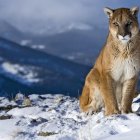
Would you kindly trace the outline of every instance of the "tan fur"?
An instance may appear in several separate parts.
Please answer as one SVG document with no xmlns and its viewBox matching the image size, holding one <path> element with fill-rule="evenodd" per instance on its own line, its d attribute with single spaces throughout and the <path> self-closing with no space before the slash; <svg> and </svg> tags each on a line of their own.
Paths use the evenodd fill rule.
<svg viewBox="0 0 140 140">
<path fill-rule="evenodd" d="M 110 115 L 120 113 L 128 113 L 132 111 L 131 108 L 132 101 L 135 95 L 136 91 L 136 87 L 138 76 L 140 69 L 140 34 L 138 24 L 137 16 L 138 8 L 136 7 L 131 9 L 123 8 L 118 9 L 114 10 L 107 8 L 106 7 L 105 11 L 109 17 L 109 34 L 106 43 L 97 59 L 93 68 L 89 73 L 86 78 L 81 97 L 80 98 L 80 107 L 82 111 L 87 112 L 91 110 L 95 112 L 99 111 L 103 107 L 105 107 L 105 115 Z M 127 40 L 121 40 L 122 36 L 126 36 Z M 128 22 L 133 22 L 128 26 Z"/>
</svg>

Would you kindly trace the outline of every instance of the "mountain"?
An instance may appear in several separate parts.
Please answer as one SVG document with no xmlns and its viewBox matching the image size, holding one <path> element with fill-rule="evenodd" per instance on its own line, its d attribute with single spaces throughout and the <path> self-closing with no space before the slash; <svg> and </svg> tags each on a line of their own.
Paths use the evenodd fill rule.
<svg viewBox="0 0 140 140">
<path fill-rule="evenodd" d="M 104 45 L 106 36 L 107 36 L 107 29 L 102 28 L 102 29 L 96 26 L 93 26 L 93 28 L 87 28 L 81 29 L 80 25 L 79 28 L 74 26 L 65 28 L 64 30 L 56 33 L 50 34 L 48 34 L 47 29 L 44 28 L 41 30 L 45 29 L 43 34 L 39 34 L 29 33 L 18 30 L 18 28 L 13 25 L 12 25 L 5 21 L 0 21 L 0 36 L 7 39 L 15 42 L 22 45 L 23 46 L 28 46 L 35 49 L 55 55 L 59 57 L 67 59 L 72 61 L 75 62 L 87 65 L 93 65 L 94 61 L 103 45 Z"/>
<path fill-rule="evenodd" d="M 48 54 L 48 53 L 33 49 L 27 46 L 21 46 L 18 44 L 3 38 L 0 38 L 0 88 L 1 86 L 0 92 L 4 93 L 12 94 L 16 93 L 20 91 L 26 93 L 39 93 L 37 94 L 44 93 L 60 93 L 67 94 L 73 96 L 78 96 L 78 92 L 80 92 L 86 75 L 90 68 L 91 67 L 72 62 L 58 57 L 53 55 Z"/>
<path fill-rule="evenodd" d="M 24 33 L 23 33 L 20 31 L 15 27 L 13 25 L 6 21 L 0 20 L 0 36 L 4 38 L 9 39 L 9 40 L 18 42 L 19 41 L 22 39 L 26 38 L 25 37 Z"/>
<path fill-rule="evenodd" d="M 76 62 L 83 64 L 89 65 L 93 65 L 95 59 L 99 53 L 100 49 L 102 48 L 105 43 L 105 39 L 107 35 L 107 33 L 106 29 L 103 29 L 97 28 L 96 27 L 90 30 L 81 30 L 75 29 L 67 30 L 67 31 L 51 35 L 41 36 L 36 36 L 32 35 L 31 38 L 29 36 L 29 40 L 31 40 L 30 44 L 31 46 L 35 44 L 36 46 L 39 45 L 44 45 L 44 48 L 39 50 L 51 53 L 51 54 Z"/>
</svg>

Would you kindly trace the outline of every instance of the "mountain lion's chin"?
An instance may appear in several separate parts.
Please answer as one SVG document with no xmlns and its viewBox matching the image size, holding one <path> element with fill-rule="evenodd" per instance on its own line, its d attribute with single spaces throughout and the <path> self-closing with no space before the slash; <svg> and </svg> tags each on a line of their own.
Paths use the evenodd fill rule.
<svg viewBox="0 0 140 140">
<path fill-rule="evenodd" d="M 121 40 L 119 39 L 121 43 L 125 44 L 129 42 L 130 39 L 123 39 Z"/>
</svg>

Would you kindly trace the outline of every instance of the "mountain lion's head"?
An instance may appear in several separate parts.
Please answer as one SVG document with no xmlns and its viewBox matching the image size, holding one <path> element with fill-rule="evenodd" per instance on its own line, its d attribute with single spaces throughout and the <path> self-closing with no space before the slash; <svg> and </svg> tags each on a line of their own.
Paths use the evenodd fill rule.
<svg viewBox="0 0 140 140">
<path fill-rule="evenodd" d="M 134 37 L 138 34 L 139 30 L 138 18 L 138 14 L 139 8 L 138 7 L 134 7 L 130 9 L 126 8 L 112 9 L 108 8 L 104 8 L 105 13 L 106 13 L 109 18 L 109 28 L 110 32 L 114 38 L 115 38 L 123 43 L 127 43 L 130 39 Z"/>
</svg>

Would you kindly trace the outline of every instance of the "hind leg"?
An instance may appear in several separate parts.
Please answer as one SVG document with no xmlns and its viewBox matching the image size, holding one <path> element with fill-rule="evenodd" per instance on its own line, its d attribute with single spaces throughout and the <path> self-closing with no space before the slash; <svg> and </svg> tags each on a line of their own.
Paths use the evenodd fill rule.
<svg viewBox="0 0 140 140">
<path fill-rule="evenodd" d="M 83 112 L 89 113 L 94 112 L 98 112 L 104 105 L 100 92 L 100 88 L 99 83 L 100 85 L 100 79 L 99 81 L 100 77 L 99 73 L 96 69 L 92 69 L 89 73 L 86 78 L 85 84 L 83 88 L 82 94 L 80 98 L 80 107 Z"/>
</svg>

